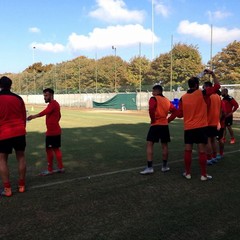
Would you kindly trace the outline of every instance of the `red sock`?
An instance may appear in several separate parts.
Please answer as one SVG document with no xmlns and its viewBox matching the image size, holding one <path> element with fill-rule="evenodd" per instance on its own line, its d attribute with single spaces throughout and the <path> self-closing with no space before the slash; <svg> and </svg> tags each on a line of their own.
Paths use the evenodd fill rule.
<svg viewBox="0 0 240 240">
<path fill-rule="evenodd" d="M 190 174 L 191 165 L 192 159 L 192 150 L 185 150 L 184 153 L 185 170 L 186 174 Z"/>
<path fill-rule="evenodd" d="M 63 168 L 62 157 L 62 153 L 60 149 L 58 148 L 54 148 L 53 151 L 55 152 L 57 163 L 59 169 L 62 169 Z"/>
<path fill-rule="evenodd" d="M 7 182 L 3 183 L 4 187 L 5 188 L 11 188 L 10 182 Z"/>
<path fill-rule="evenodd" d="M 201 171 L 201 175 L 204 176 L 206 176 L 207 172 L 206 174 L 207 159 L 206 153 L 202 152 L 200 152 L 199 155 L 199 162 Z"/>
<path fill-rule="evenodd" d="M 52 148 L 46 148 L 47 157 L 48 165 L 48 171 L 51 172 L 53 171 L 53 160 L 54 156 Z"/>
<path fill-rule="evenodd" d="M 211 160 L 212 159 L 212 155 L 211 154 L 207 154 L 207 160 Z"/>
<path fill-rule="evenodd" d="M 18 184 L 20 186 L 25 186 L 25 180 L 23 179 L 19 179 Z"/>
<path fill-rule="evenodd" d="M 217 154 L 216 152 L 213 152 L 213 156 L 212 154 L 213 158 L 216 158 Z"/>
</svg>

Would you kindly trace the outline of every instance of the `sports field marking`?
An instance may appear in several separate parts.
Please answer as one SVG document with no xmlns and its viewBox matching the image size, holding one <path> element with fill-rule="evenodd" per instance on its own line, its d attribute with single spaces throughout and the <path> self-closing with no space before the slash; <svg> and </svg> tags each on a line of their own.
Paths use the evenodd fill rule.
<svg viewBox="0 0 240 240">
<path fill-rule="evenodd" d="M 32 186 L 28 188 L 29 190 L 34 189 L 42 188 L 47 187 L 58 185 L 66 183 L 69 183 L 75 181 L 79 181 L 94 178 L 106 176 L 117 174 L 121 173 L 134 171 L 139 170 L 147 166 L 142 166 L 140 167 L 130 168 L 126 169 L 109 172 L 92 175 L 86 176 L 70 179 L 60 181 L 52 182 L 49 183 Z M 240 152 L 240 150 L 235 150 L 237 151 L 233 151 L 224 153 L 224 155 L 232 154 L 238 152 Z M 180 160 L 171 161 L 171 164 L 181 162 L 184 160 L 182 159 L 178 159 Z M 154 166 L 160 166 L 161 164 L 161 163 L 159 164 L 154 164 Z M 196 157 L 192 159 L 196 159 L 198 157 Z"/>
</svg>

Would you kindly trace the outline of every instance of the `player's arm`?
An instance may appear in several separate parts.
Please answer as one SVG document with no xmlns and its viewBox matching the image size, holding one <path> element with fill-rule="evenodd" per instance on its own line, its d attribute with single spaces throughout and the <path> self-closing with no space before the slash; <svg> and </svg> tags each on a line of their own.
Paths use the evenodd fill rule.
<svg viewBox="0 0 240 240">
<path fill-rule="evenodd" d="M 182 98 L 181 100 L 180 98 L 179 103 L 178 109 L 174 108 L 177 110 L 174 110 L 170 116 L 168 118 L 168 122 L 169 122 L 173 121 L 176 117 L 181 118 L 183 117 L 182 102 Z"/>
<path fill-rule="evenodd" d="M 29 121 L 33 119 L 41 117 L 46 115 L 52 111 L 52 109 L 51 105 L 48 105 L 46 109 L 45 109 L 41 112 L 37 114 L 28 116 L 27 120 Z"/>
<path fill-rule="evenodd" d="M 237 102 L 234 98 L 232 98 L 231 103 L 233 107 L 232 109 L 232 113 L 233 113 L 239 108 L 239 104 Z"/>
<path fill-rule="evenodd" d="M 213 81 L 214 85 L 213 86 L 206 89 L 205 90 L 205 94 L 209 96 L 213 94 L 213 93 L 217 93 L 220 88 L 221 87 L 218 79 L 213 71 L 209 69 L 207 69 L 203 70 L 207 73 L 205 74 L 208 74 L 212 76 Z"/>
<path fill-rule="evenodd" d="M 28 116 L 27 119 L 29 121 L 36 118 L 41 117 L 40 114 L 40 113 L 37 114 Z"/>
<path fill-rule="evenodd" d="M 155 97 L 151 97 L 149 101 L 149 116 L 151 120 L 151 123 L 154 123 L 155 121 L 155 113 L 157 106 L 157 101 Z"/>
</svg>

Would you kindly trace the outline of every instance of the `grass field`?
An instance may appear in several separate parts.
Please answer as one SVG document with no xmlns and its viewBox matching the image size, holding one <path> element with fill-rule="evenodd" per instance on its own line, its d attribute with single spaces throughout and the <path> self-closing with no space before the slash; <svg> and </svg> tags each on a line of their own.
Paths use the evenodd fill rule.
<svg viewBox="0 0 240 240">
<path fill-rule="evenodd" d="M 172 141 L 169 145 L 170 154 L 169 159 L 171 171 L 167 173 L 160 172 L 161 154 L 159 145 L 155 146 L 154 162 L 155 166 L 155 173 L 150 176 L 142 176 L 138 173 L 146 165 L 145 140 L 149 125 L 149 120 L 147 112 L 88 111 L 79 109 L 62 109 L 62 150 L 66 173 L 43 177 L 36 176 L 40 171 L 46 169 L 47 164 L 45 158 L 44 142 L 45 118 L 36 119 L 27 123 L 27 160 L 28 164 L 27 181 L 28 192 L 20 194 L 15 191 L 11 198 L 0 198 L 0 240 L 18 240 L 46 239 L 83 240 L 87 239 L 98 240 L 191 240 L 239 240 L 240 226 L 240 191 L 239 184 L 240 178 L 239 169 L 240 135 L 239 122 L 235 122 L 234 129 L 237 141 L 235 145 L 225 144 L 225 158 L 213 166 L 208 167 L 209 174 L 213 175 L 213 181 L 201 182 L 199 167 L 195 152 L 192 167 L 192 179 L 189 181 L 181 177 L 183 170 L 183 137 L 182 120 L 176 120 L 170 124 Z M 17 175 L 16 161 L 13 154 L 8 161 L 11 168 L 11 180 L 13 187 L 16 187 Z M 32 110 L 29 106 L 30 115 L 44 108 L 35 107 Z"/>
</svg>

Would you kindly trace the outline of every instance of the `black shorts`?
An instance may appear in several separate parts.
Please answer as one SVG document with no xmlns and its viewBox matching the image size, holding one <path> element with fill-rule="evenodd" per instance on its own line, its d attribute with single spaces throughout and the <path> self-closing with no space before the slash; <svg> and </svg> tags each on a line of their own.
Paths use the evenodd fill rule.
<svg viewBox="0 0 240 240">
<path fill-rule="evenodd" d="M 214 137 L 218 136 L 218 131 L 216 126 L 208 126 L 207 129 L 207 136 L 210 137 Z"/>
<path fill-rule="evenodd" d="M 25 151 L 26 145 L 26 139 L 25 135 L 20 136 L 7 139 L 1 140 L 0 143 L 0 153 L 2 153 L 11 154 L 13 149 L 16 151 Z"/>
<path fill-rule="evenodd" d="M 185 130 L 184 133 L 184 143 L 187 144 L 207 144 L 208 140 L 207 131 L 207 127 L 202 127 L 204 128 L 198 128 L 189 130 Z"/>
<path fill-rule="evenodd" d="M 149 130 L 147 135 L 147 139 L 145 140 L 152 142 L 159 142 L 160 138 L 161 139 L 161 143 L 166 143 L 170 142 L 170 134 L 168 125 L 153 125 L 155 126 L 151 126 Z"/>
<path fill-rule="evenodd" d="M 54 136 L 46 136 L 45 143 L 46 141 L 46 148 L 57 148 L 61 147 L 61 135 L 58 135 Z"/>
<path fill-rule="evenodd" d="M 218 130 L 218 132 L 217 139 L 220 140 L 223 138 L 224 134 L 224 128 L 220 128 L 220 130 Z"/>
<path fill-rule="evenodd" d="M 225 125 L 227 126 L 231 126 L 233 123 L 233 115 L 230 116 L 225 118 Z"/>
</svg>

